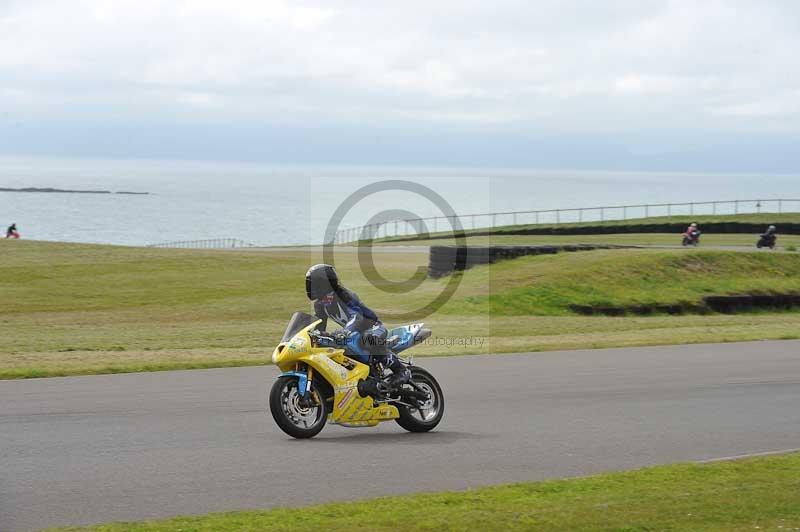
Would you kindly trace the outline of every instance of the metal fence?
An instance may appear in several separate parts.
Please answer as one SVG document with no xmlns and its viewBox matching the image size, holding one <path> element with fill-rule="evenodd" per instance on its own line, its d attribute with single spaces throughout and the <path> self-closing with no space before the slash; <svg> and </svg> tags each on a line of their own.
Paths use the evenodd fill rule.
<svg viewBox="0 0 800 532">
<path fill-rule="evenodd" d="M 218 239 L 211 239 L 171 242 L 152 244 L 146 247 L 163 248 L 175 248 L 208 249 L 227 249 L 236 248 L 257 247 L 253 244 L 239 239 L 231 238 L 222 238 Z"/>
<path fill-rule="evenodd" d="M 498 212 L 461 215 L 454 217 L 433 217 L 398 220 L 383 223 L 347 228 L 337 231 L 334 242 L 340 244 L 386 237 L 421 235 L 451 230 L 459 226 L 466 230 L 515 225 L 558 225 L 568 223 L 581 223 L 615 221 L 655 217 L 663 217 L 668 220 L 675 216 L 714 215 L 800 212 L 800 199 L 781 199 L 734 200 L 679 203 L 665 203 L 519 211 Z"/>
</svg>

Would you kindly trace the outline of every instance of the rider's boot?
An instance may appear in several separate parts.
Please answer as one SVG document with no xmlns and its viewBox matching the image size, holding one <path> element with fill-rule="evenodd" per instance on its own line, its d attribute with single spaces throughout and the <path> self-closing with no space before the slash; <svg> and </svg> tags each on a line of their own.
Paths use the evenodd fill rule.
<svg viewBox="0 0 800 532">
<path fill-rule="evenodd" d="M 407 383 L 411 380 L 411 371 L 398 359 L 396 357 L 389 367 L 393 373 L 389 378 L 388 381 L 390 388 L 395 389 Z"/>
</svg>

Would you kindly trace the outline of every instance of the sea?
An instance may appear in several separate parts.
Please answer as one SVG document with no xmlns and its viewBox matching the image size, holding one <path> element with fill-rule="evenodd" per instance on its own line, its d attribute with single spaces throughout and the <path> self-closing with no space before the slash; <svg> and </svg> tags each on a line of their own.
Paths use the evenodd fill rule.
<svg viewBox="0 0 800 532">
<path fill-rule="evenodd" d="M 143 192 L 147 195 L 0 192 L 0 224 L 3 228 L 15 222 L 23 239 L 141 246 L 164 243 L 229 238 L 260 246 L 306 245 L 321 244 L 336 228 L 344 229 L 387 218 L 457 216 L 464 227 L 486 225 L 492 217 L 471 217 L 475 214 L 611 206 L 757 199 L 800 198 L 800 175 L 679 173 L 646 171 L 556 170 L 521 168 L 475 168 L 375 166 L 278 165 L 255 163 L 200 161 L 0 157 L 0 188 L 47 187 L 62 189 Z M 508 213 L 495 219 L 495 223 L 533 222 L 533 215 L 514 217 Z M 561 221 L 577 221 L 578 211 L 560 213 Z M 580 213 L 582 219 L 601 216 L 599 211 Z M 800 210 L 799 202 L 782 206 L 786 210 Z M 675 207 L 672 214 L 688 213 L 689 207 Z M 446 228 L 442 220 L 438 220 L 436 229 Z M 607 217 L 619 211 L 605 210 Z M 631 209 L 626 215 L 644 211 Z M 651 208 L 649 215 L 660 214 Z"/>
</svg>

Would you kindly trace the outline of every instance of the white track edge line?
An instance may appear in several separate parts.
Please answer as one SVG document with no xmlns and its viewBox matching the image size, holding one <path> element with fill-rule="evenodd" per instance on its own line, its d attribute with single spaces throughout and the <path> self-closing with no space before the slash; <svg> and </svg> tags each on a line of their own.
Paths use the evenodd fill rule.
<svg viewBox="0 0 800 532">
<path fill-rule="evenodd" d="M 790 448 L 792 449 L 787 449 L 771 451 L 757 452 L 730 456 L 720 457 L 696 461 L 697 464 L 710 463 L 724 461 L 730 461 L 734 460 L 766 456 L 786 454 L 797 452 L 800 452 L 800 448 Z"/>
</svg>

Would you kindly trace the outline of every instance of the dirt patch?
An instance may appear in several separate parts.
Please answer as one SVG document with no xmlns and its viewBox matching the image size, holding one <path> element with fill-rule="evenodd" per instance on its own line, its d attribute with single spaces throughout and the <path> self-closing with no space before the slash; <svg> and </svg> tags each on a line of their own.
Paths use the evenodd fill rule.
<svg viewBox="0 0 800 532">
<path fill-rule="evenodd" d="M 666 305 L 657 304 L 649 305 L 622 305 L 618 306 L 598 305 L 570 305 L 570 310 L 582 315 L 623 316 L 628 315 L 644 316 L 658 314 L 668 314 L 672 315 L 687 314 L 704 314 L 715 312 L 730 314 L 760 310 L 783 310 L 800 309 L 800 294 L 738 294 L 736 295 L 714 296 L 704 297 L 701 304 L 691 303 L 682 303 Z"/>
</svg>

